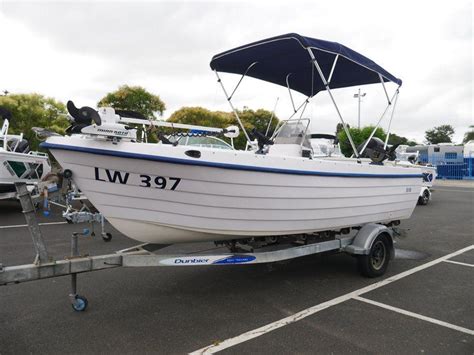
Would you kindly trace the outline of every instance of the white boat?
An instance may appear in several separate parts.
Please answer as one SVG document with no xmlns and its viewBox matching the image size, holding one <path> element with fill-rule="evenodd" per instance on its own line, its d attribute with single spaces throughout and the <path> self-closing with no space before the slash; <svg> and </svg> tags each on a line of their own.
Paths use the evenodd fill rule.
<svg viewBox="0 0 474 355">
<path fill-rule="evenodd" d="M 419 160 L 419 151 L 411 152 L 407 152 L 408 145 L 400 145 L 395 149 L 396 155 L 396 164 L 401 166 L 412 167 L 417 167 L 420 169 L 423 176 L 423 183 L 419 193 L 418 204 L 421 205 L 426 205 L 431 200 L 432 196 L 431 189 L 436 179 L 437 175 L 437 168 L 428 163 L 421 163 Z"/>
<path fill-rule="evenodd" d="M 354 159 L 320 159 L 313 156 L 308 137 L 309 121 L 301 118 L 284 121 L 271 138 L 254 131 L 259 144 L 252 152 L 202 146 L 138 143 L 134 131 L 125 127 L 124 123 L 145 122 L 126 118 L 110 108 L 102 108 L 97 111 L 89 108 L 78 110 L 69 105 L 72 116 L 87 116 L 95 123 L 89 125 L 82 123 L 81 133 L 66 137 L 51 137 L 42 145 L 49 149 L 64 169 L 71 171 L 73 180 L 114 227 L 127 236 L 142 242 L 159 243 L 174 243 L 213 240 L 228 240 L 262 236 L 280 236 L 339 230 L 372 222 L 389 223 L 409 218 L 415 207 L 422 182 L 422 176 L 419 169 L 399 166 L 360 158 L 357 150 Z M 319 91 L 326 90 L 331 94 L 328 81 L 336 88 L 355 85 L 391 81 L 401 86 L 402 82 L 368 59 L 346 47 L 333 43 L 290 34 L 261 41 L 214 56 L 211 65 L 215 72 L 233 72 L 282 85 L 307 95 L 306 102 Z M 180 125 L 165 122 L 160 125 L 222 133 L 230 130 Z M 234 110 L 238 122 L 249 143 L 253 144 Z"/>
<path fill-rule="evenodd" d="M 399 145 L 396 150 L 397 162 L 400 165 L 404 165 L 410 167 L 418 167 L 421 169 L 423 176 L 423 186 L 426 187 L 431 188 L 436 179 L 437 175 L 437 171 L 436 167 L 429 164 L 422 164 L 419 160 L 419 152 L 407 152 L 408 146 L 404 145 Z"/>
<path fill-rule="evenodd" d="M 0 134 L 0 199 L 16 198 L 15 182 L 25 182 L 30 190 L 45 176 L 52 170 L 46 153 L 30 151 L 29 144 L 22 134 L 18 135 L 14 135 L 8 134 L 9 124 L 11 117 L 10 111 L 0 107 L 0 117 L 4 118 Z"/>
</svg>

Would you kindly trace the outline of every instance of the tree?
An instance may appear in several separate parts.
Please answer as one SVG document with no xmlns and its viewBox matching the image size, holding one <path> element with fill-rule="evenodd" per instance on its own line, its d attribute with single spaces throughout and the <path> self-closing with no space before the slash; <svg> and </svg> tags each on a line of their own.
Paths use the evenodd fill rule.
<svg viewBox="0 0 474 355">
<path fill-rule="evenodd" d="M 235 117 L 233 113 L 217 111 L 213 111 L 200 107 L 183 107 L 172 114 L 168 120 L 170 122 L 182 123 L 196 125 L 224 128 L 233 125 L 238 125 Z M 254 128 L 263 134 L 266 133 L 267 126 L 273 113 L 269 111 L 262 109 L 253 110 L 249 109 L 238 110 L 238 114 L 247 132 L 250 133 Z M 246 136 L 241 132 L 239 136 L 234 141 L 234 145 L 236 149 L 244 149 L 246 145 Z M 269 134 L 271 134 L 275 128 L 278 122 L 278 118 L 273 117 Z"/>
<path fill-rule="evenodd" d="M 245 108 L 242 110 L 236 110 L 247 132 L 251 136 L 252 129 L 255 129 L 264 135 L 266 133 L 267 127 L 273 115 L 273 117 L 269 131 L 268 135 L 272 136 L 271 135 L 279 122 L 278 118 L 269 111 L 264 109 L 260 109 L 254 110 Z M 237 149 L 244 149 L 246 145 L 246 138 L 242 132 L 234 141 L 234 143 Z M 232 119 L 232 124 L 236 124 L 236 119 L 232 113 L 231 121 Z"/>
<path fill-rule="evenodd" d="M 119 89 L 104 96 L 98 103 L 98 107 L 112 107 L 116 109 L 129 110 L 141 113 L 148 118 L 155 118 L 156 113 L 161 116 L 166 108 L 165 104 L 158 95 L 152 94 L 142 87 L 138 86 L 132 86 L 124 85 L 119 87 Z"/>
<path fill-rule="evenodd" d="M 337 123 L 336 130 L 336 135 L 338 135 L 338 133 L 344 130 L 344 127 L 342 123 Z M 347 124 L 347 128 L 350 128 L 350 126 L 351 125 Z"/>
<path fill-rule="evenodd" d="M 253 109 L 244 108 L 242 111 L 237 111 L 239 116 L 241 120 L 244 124 L 244 126 L 248 126 L 250 130 L 256 129 L 258 131 L 265 134 L 266 132 L 271 119 L 272 121 L 267 134 L 271 135 L 279 121 L 279 120 L 273 113 L 267 110 L 263 109 L 251 110 Z"/>
<path fill-rule="evenodd" d="M 227 127 L 231 124 L 230 119 L 231 118 L 229 114 L 224 112 L 215 111 L 211 111 L 205 108 L 201 107 L 184 107 L 174 112 L 169 118 L 168 121 L 170 122 L 204 126 L 223 128 Z"/>
<path fill-rule="evenodd" d="M 11 111 L 12 115 L 9 131 L 10 134 L 19 134 L 23 133 L 25 138 L 29 141 L 31 150 L 38 150 L 40 142 L 32 130 L 32 127 L 41 127 L 61 134 L 65 134 L 65 129 L 69 126 L 69 122 L 66 116 L 66 110 L 64 104 L 51 98 L 44 97 L 43 95 L 32 93 L 34 94 L 11 94 L 4 96 L 0 96 L 0 105 Z"/>
<path fill-rule="evenodd" d="M 418 144 L 414 141 L 408 139 L 408 138 L 401 136 L 396 135 L 398 134 L 392 133 L 391 133 L 389 137 L 388 145 L 405 145 L 414 146 Z"/>
<path fill-rule="evenodd" d="M 452 137 L 454 133 L 454 128 L 450 125 L 441 125 L 425 132 L 425 138 L 427 142 L 427 143 L 432 144 L 445 143 L 451 143 L 452 141 Z"/>
<path fill-rule="evenodd" d="M 201 107 L 183 107 L 176 111 L 168 118 L 167 122 L 179 123 L 202 126 L 209 127 L 225 128 L 231 125 L 230 117 L 231 117 L 229 113 L 217 111 L 211 111 L 205 108 Z M 163 129 L 162 127 L 161 131 L 165 134 L 170 134 L 172 131 L 172 129 Z M 230 141 L 225 139 L 223 140 Z"/>
<path fill-rule="evenodd" d="M 401 145 L 406 145 L 408 144 L 408 140 L 406 137 L 398 136 L 397 134 L 393 133 L 391 133 L 389 137 L 389 144 L 394 145 L 398 144 Z"/>
<path fill-rule="evenodd" d="M 469 125 L 470 131 L 466 132 L 464 136 L 463 143 L 466 143 L 470 141 L 470 140 L 474 140 L 474 125 L 471 125 L 470 127 Z"/>
<path fill-rule="evenodd" d="M 349 128 L 350 134 L 356 147 L 356 148 L 360 145 L 367 139 L 368 139 L 370 135 L 375 127 L 373 126 L 367 126 L 360 129 L 358 128 Z M 346 156 L 351 156 L 353 153 L 353 151 L 348 138 L 344 130 L 340 130 L 337 136 L 340 142 L 341 149 L 342 153 Z M 386 134 L 383 129 L 378 127 L 373 137 L 377 137 L 383 140 L 386 138 Z"/>
</svg>

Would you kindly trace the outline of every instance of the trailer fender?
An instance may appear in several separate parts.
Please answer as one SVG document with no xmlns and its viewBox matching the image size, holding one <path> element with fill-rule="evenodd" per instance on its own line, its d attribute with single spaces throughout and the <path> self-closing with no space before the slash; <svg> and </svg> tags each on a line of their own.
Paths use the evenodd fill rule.
<svg viewBox="0 0 474 355">
<path fill-rule="evenodd" d="M 393 237 L 393 233 L 392 229 L 384 225 L 372 223 L 370 223 L 363 226 L 356 235 L 353 240 L 351 244 L 344 247 L 343 250 L 349 254 L 360 255 L 368 255 L 373 243 L 378 236 L 382 234 L 386 235 L 389 241 L 390 247 L 390 257 L 392 260 L 394 256 Z"/>
</svg>

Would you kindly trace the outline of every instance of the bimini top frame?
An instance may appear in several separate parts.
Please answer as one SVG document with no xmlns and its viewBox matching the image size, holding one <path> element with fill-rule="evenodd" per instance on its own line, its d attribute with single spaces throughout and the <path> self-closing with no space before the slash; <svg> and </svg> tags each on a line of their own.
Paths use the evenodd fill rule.
<svg viewBox="0 0 474 355">
<path fill-rule="evenodd" d="M 326 90 L 330 96 L 356 156 L 359 156 L 347 126 L 343 119 L 332 94 L 331 89 L 378 83 L 382 83 L 389 107 L 391 102 L 385 86 L 385 82 L 392 82 L 398 85 L 397 91 L 403 81 L 397 78 L 368 58 L 338 43 L 321 40 L 302 36 L 294 33 L 283 35 L 266 39 L 229 50 L 216 55 L 212 59 L 210 65 L 218 77 L 218 81 L 222 84 L 217 72 L 225 72 L 243 75 L 238 84 L 239 85 L 245 75 L 286 87 L 308 96 L 303 106 L 305 107 L 309 99 L 321 91 Z M 236 89 L 234 89 L 230 97 L 222 86 L 229 102 L 243 130 L 242 124 L 230 101 Z M 315 67 L 318 75 L 314 75 Z"/>
</svg>

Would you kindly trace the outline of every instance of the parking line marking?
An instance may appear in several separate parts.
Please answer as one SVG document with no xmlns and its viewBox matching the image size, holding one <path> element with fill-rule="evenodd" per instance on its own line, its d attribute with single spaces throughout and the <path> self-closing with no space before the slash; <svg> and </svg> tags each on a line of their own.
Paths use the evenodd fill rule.
<svg viewBox="0 0 474 355">
<path fill-rule="evenodd" d="M 470 267 L 474 267 L 474 264 L 465 263 L 451 260 L 447 260 L 443 261 L 445 262 L 461 265 Z"/>
<path fill-rule="evenodd" d="M 6 229 L 17 228 L 28 227 L 28 225 L 27 224 L 24 224 L 20 225 L 16 225 L 4 226 L 0 226 L 0 229 Z M 66 224 L 68 223 L 64 221 L 60 221 L 62 222 L 49 222 L 39 223 L 39 226 L 55 225 Z"/>
<path fill-rule="evenodd" d="M 433 318 L 425 316 L 399 308 L 375 301 L 365 298 L 357 296 L 356 295 L 353 299 L 370 304 L 389 310 L 422 320 L 438 325 L 439 325 L 462 332 L 466 333 L 470 335 L 474 335 L 474 330 L 462 327 L 449 323 Z"/>
<path fill-rule="evenodd" d="M 433 191 L 437 191 L 454 192 L 474 192 L 474 189 L 470 188 L 466 188 L 466 190 L 452 189 L 447 189 L 433 188 Z"/>
<path fill-rule="evenodd" d="M 232 338 L 229 338 L 219 343 L 210 345 L 197 350 L 189 354 L 212 354 L 244 342 L 258 337 L 272 331 L 300 320 L 333 306 L 341 303 L 366 293 L 394 282 L 417 272 L 428 268 L 467 251 L 474 249 L 474 244 L 439 258 L 383 280 L 346 294 L 333 299 L 311 307 L 289 316 Z"/>
</svg>

